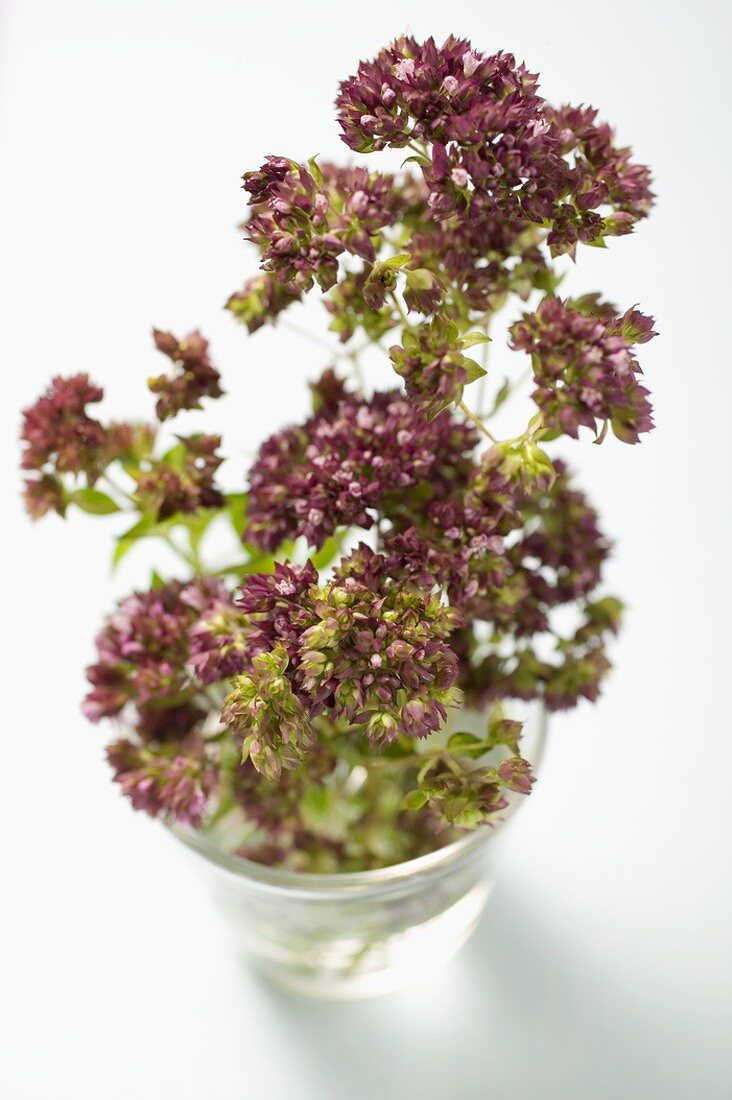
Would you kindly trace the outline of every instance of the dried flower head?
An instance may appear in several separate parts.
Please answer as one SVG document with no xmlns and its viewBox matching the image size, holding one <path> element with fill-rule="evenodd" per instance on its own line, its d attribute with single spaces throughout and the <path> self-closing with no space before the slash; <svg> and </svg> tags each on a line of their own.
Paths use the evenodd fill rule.
<svg viewBox="0 0 732 1100">
<path fill-rule="evenodd" d="M 367 529 L 373 525 L 377 508 L 387 515 L 422 485 L 430 497 L 445 495 L 470 467 L 469 457 L 478 439 L 474 431 L 445 413 L 428 424 L 421 413 L 396 392 L 386 392 L 367 400 L 346 395 L 334 405 L 324 406 L 302 426 L 279 431 L 263 444 L 250 474 L 250 490 L 245 538 L 249 543 L 273 550 L 286 540 L 301 535 L 318 547 L 341 526 L 356 526 Z"/>
<path fill-rule="evenodd" d="M 198 434 L 187 437 L 179 436 L 177 446 L 162 459 L 151 461 L 148 467 L 135 474 L 137 485 L 136 497 L 144 511 L 155 513 L 159 519 L 166 519 L 178 513 L 192 513 L 201 508 L 217 508 L 223 506 L 224 498 L 214 479 L 223 458 L 216 452 L 222 441 L 219 436 Z"/>
<path fill-rule="evenodd" d="M 395 370 L 404 380 L 407 394 L 418 406 L 429 420 L 452 404 L 460 404 L 466 385 L 482 376 L 485 372 L 476 362 L 463 354 L 463 349 L 473 342 L 462 336 L 454 322 L 439 314 L 430 321 L 421 324 L 416 328 L 405 328 L 401 345 L 390 348 L 390 356 Z"/>
<path fill-rule="evenodd" d="M 180 340 L 169 333 L 153 328 L 153 337 L 157 348 L 166 355 L 177 369 L 173 376 L 163 375 L 150 379 L 148 383 L 151 391 L 157 395 L 156 412 L 159 420 L 163 421 L 186 409 L 200 409 L 203 397 L 215 398 L 222 395 L 219 372 L 212 366 L 208 353 L 208 343 L 197 330 Z"/>
<path fill-rule="evenodd" d="M 66 473 L 85 473 L 92 482 L 98 475 L 101 463 L 100 457 L 105 441 L 105 430 L 101 423 L 87 414 L 87 405 L 102 401 L 103 389 L 92 383 L 87 374 L 78 374 L 67 378 L 55 377 L 45 393 L 36 403 L 24 411 L 21 437 L 25 445 L 22 461 L 23 469 L 41 471 L 47 466 L 51 472 Z"/>
<path fill-rule="evenodd" d="M 96 639 L 98 661 L 87 669 L 87 676 L 92 686 L 83 705 L 84 714 L 93 721 L 119 713 L 127 702 L 173 704 L 191 688 L 191 634 L 197 622 L 208 612 L 230 603 L 227 591 L 221 583 L 213 578 L 200 578 L 187 583 L 175 582 L 127 597 L 121 601 Z"/>
<path fill-rule="evenodd" d="M 160 816 L 170 822 L 176 821 L 198 827 L 202 824 L 208 797 L 216 782 L 215 771 L 200 758 L 167 752 L 154 752 L 145 746 L 139 746 L 124 738 L 108 746 L 107 758 L 114 771 L 114 781 L 120 784 L 122 791 L 136 809 L 145 811 L 152 817 Z"/>
<path fill-rule="evenodd" d="M 621 316 L 609 318 L 588 312 L 586 304 L 579 306 L 548 296 L 534 313 L 527 314 L 511 328 L 512 348 L 530 353 L 537 388 L 532 396 L 543 413 L 546 427 L 577 438 L 580 425 L 598 432 L 598 421 L 607 421 L 617 437 L 628 444 L 638 442 L 640 435 L 654 427 L 647 389 L 638 382 L 640 367 L 632 352 L 634 344 L 646 342 L 656 335 L 652 328 L 653 319 L 631 308 Z"/>
</svg>

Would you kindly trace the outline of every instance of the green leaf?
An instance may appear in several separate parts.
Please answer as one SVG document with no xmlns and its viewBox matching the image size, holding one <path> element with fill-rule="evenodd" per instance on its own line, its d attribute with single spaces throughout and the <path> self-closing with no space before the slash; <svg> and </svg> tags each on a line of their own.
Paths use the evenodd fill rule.
<svg viewBox="0 0 732 1100">
<path fill-rule="evenodd" d="M 392 268 L 401 269 L 411 258 L 411 253 L 400 253 L 382 262 L 383 266 L 391 269 Z"/>
<path fill-rule="evenodd" d="M 196 513 L 187 515 L 184 518 L 185 525 L 188 529 L 192 549 L 196 552 L 210 524 L 220 513 L 219 509 L 199 509 Z"/>
<path fill-rule="evenodd" d="M 99 490 L 91 488 L 85 488 L 72 491 L 68 497 L 68 502 L 74 504 L 86 513 L 97 515 L 103 515 L 115 513 L 121 510 L 112 498 Z"/>
<path fill-rule="evenodd" d="M 467 357 L 463 357 L 463 365 L 466 371 L 466 384 L 469 384 L 481 377 L 486 375 L 487 371 L 473 360 Z"/>
<path fill-rule="evenodd" d="M 170 448 L 162 457 L 162 461 L 177 473 L 181 473 L 184 471 L 187 454 L 187 448 L 181 441 Z"/>
<path fill-rule="evenodd" d="M 232 563 L 215 571 L 214 576 L 231 576 L 241 578 L 246 575 L 253 573 L 267 573 L 273 571 L 275 558 L 270 554 L 263 554 L 258 556 L 256 555 L 243 562 Z"/>
<path fill-rule="evenodd" d="M 470 332 L 461 338 L 460 342 L 462 349 L 467 349 L 473 346 L 490 342 L 490 337 L 485 333 L 475 330 L 477 331 Z"/>
<path fill-rule="evenodd" d="M 401 163 L 401 168 L 406 164 L 414 162 L 420 165 L 420 166 L 430 168 L 431 166 L 431 161 L 428 157 L 418 154 L 412 154 L 404 159 Z"/>
<path fill-rule="evenodd" d="M 325 786 L 312 783 L 308 783 L 300 800 L 300 810 L 304 821 L 311 828 L 316 827 L 323 822 L 331 810 L 334 798 L 332 790 Z"/>
<path fill-rule="evenodd" d="M 486 818 L 486 814 L 481 809 L 469 804 L 455 813 L 451 820 L 456 827 L 468 830 L 474 829 L 481 824 Z"/>
<path fill-rule="evenodd" d="M 325 569 L 335 558 L 341 549 L 342 537 L 329 537 L 324 543 L 321 549 L 314 554 L 311 559 L 312 563 L 317 570 Z"/>
<path fill-rule="evenodd" d="M 134 477 L 139 472 L 140 466 L 139 461 L 135 458 L 129 455 L 122 455 L 118 460 L 122 468 L 129 476 Z"/>
<path fill-rule="evenodd" d="M 447 744 L 447 748 L 458 755 L 473 757 L 474 758 L 482 755 L 486 752 L 488 747 L 484 741 L 472 734 L 465 732 L 457 732 L 451 736 Z"/>
<path fill-rule="evenodd" d="M 428 795 L 424 790 L 417 788 L 407 793 L 402 800 L 401 805 L 401 809 L 415 811 L 421 809 L 428 801 Z"/>
<path fill-rule="evenodd" d="M 511 392 L 511 384 L 508 378 L 505 378 L 495 397 L 492 407 L 488 415 L 491 416 L 495 414 L 503 405 Z"/>
<path fill-rule="evenodd" d="M 323 175 L 322 171 L 317 163 L 317 154 L 308 160 L 308 166 L 318 188 L 322 188 L 323 184 Z"/>
<path fill-rule="evenodd" d="M 609 421 L 604 419 L 603 423 L 602 428 L 600 432 L 593 441 L 593 444 L 597 445 L 601 445 L 605 439 L 608 431 Z"/>
<path fill-rule="evenodd" d="M 226 511 L 232 527 L 236 535 L 240 538 L 244 529 L 247 503 L 247 494 L 243 492 L 227 494 L 226 501 Z"/>
<path fill-rule="evenodd" d="M 130 528 L 119 537 L 112 558 L 112 566 L 113 570 L 126 555 L 141 539 L 162 536 L 166 534 L 178 522 L 180 517 L 175 515 L 158 522 L 154 514 L 150 513 L 143 516 Z"/>
</svg>

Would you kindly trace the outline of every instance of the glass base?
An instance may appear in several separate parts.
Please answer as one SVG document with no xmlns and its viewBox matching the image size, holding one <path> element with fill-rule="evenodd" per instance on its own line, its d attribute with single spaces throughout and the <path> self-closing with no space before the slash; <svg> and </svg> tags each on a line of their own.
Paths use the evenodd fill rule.
<svg viewBox="0 0 732 1100">
<path fill-rule="evenodd" d="M 375 996 L 414 985 L 452 957 L 471 935 L 485 906 L 496 875 L 505 827 L 524 798 L 514 794 L 500 818 L 455 842 L 416 859 L 370 871 L 320 874 L 297 872 L 259 864 L 224 851 L 203 833 L 187 827 L 174 826 L 174 834 L 191 851 L 229 928 L 238 951 L 250 958 L 259 971 L 280 988 L 315 998 L 347 1000 Z M 545 729 L 545 712 L 535 708 L 528 726 L 528 758 L 536 764 L 541 754 Z M 465 725 L 472 715 L 463 712 L 459 721 Z M 475 715 L 476 726 L 485 718 Z"/>
<path fill-rule="evenodd" d="M 362 938 L 334 939 L 298 966 L 291 957 L 280 959 L 246 955 L 260 974 L 279 989 L 305 997 L 326 1000 L 351 1000 L 375 997 L 417 985 L 426 972 L 432 975 L 447 964 L 471 936 L 485 907 L 490 891 L 487 883 L 478 886 L 441 914 L 388 938 L 371 942 Z"/>
</svg>

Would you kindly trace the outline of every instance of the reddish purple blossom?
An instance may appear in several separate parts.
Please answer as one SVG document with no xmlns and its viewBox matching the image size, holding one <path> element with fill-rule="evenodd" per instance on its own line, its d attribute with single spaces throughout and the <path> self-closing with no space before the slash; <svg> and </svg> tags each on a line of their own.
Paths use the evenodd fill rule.
<svg viewBox="0 0 732 1100">
<path fill-rule="evenodd" d="M 390 741 L 401 735 L 423 737 L 440 726 L 446 716 L 446 708 L 458 701 L 453 688 L 458 669 L 447 639 L 456 622 L 454 613 L 423 591 L 392 584 L 383 570 L 372 585 L 363 583 L 344 566 L 335 581 L 319 587 L 313 567 L 279 566 L 276 574 L 247 578 L 237 604 L 252 626 L 252 646 L 258 650 L 247 670 L 235 680 L 225 710 L 225 719 L 245 736 L 245 750 L 259 769 L 270 775 L 297 764 L 311 732 L 313 719 L 321 714 L 359 726 L 372 741 Z"/>
<path fill-rule="evenodd" d="M 135 463 L 149 458 L 152 453 L 156 438 L 156 430 L 154 426 L 143 422 L 129 423 L 112 422 L 106 426 L 104 453 L 106 463 L 121 459 L 130 459 Z"/>
<path fill-rule="evenodd" d="M 309 561 L 300 567 L 287 562 L 276 562 L 273 573 L 250 574 L 245 577 L 234 601 L 237 608 L 246 620 L 253 652 L 270 650 L 281 643 L 290 657 L 297 651 L 299 635 L 298 628 L 302 624 L 310 590 L 318 584 L 318 573 Z"/>
<path fill-rule="evenodd" d="M 44 516 L 51 510 L 62 516 L 65 514 L 65 496 L 63 485 L 59 479 L 50 474 L 43 474 L 38 477 L 25 479 L 23 497 L 25 508 L 32 519 L 36 520 Z"/>
<path fill-rule="evenodd" d="M 631 309 L 621 316 L 610 319 L 596 316 L 556 297 L 546 297 L 535 312 L 526 315 L 511 328 L 512 348 L 531 354 L 536 388 L 532 397 L 543 412 L 546 426 L 577 438 L 580 425 L 598 432 L 598 421 L 607 421 L 617 437 L 628 444 L 638 442 L 640 435 L 654 427 L 647 389 L 637 381 L 641 368 L 631 352 L 634 344 L 646 342 L 657 334 L 652 330 L 653 319 Z"/>
<path fill-rule="evenodd" d="M 144 744 L 162 744 L 174 742 L 181 742 L 186 738 L 190 739 L 207 715 L 208 709 L 204 710 L 199 704 L 189 701 L 169 706 L 159 706 L 155 700 L 147 704 L 138 705 L 136 712 L 135 733 Z"/>
<path fill-rule="evenodd" d="M 346 272 L 324 300 L 324 305 L 332 317 L 330 328 L 345 344 L 357 330 L 362 330 L 375 342 L 397 325 L 398 319 L 391 305 L 387 303 L 385 284 L 376 282 L 382 265 L 375 265 L 368 271 Z M 392 269 L 389 273 L 392 289 L 397 281 Z"/>
<path fill-rule="evenodd" d="M 244 185 L 254 209 L 246 226 L 247 236 L 262 251 L 262 268 L 275 273 L 280 282 L 298 291 L 310 289 L 315 280 L 326 291 L 336 283 L 338 272 L 338 258 L 344 251 L 373 263 L 376 255 L 372 237 L 394 220 L 390 179 L 361 168 L 348 169 L 318 168 L 312 161 L 308 167 L 276 157 L 268 157 L 260 171 L 244 174 Z"/>
<path fill-rule="evenodd" d="M 474 430 L 445 413 L 427 424 L 420 411 L 393 391 L 366 400 L 346 395 L 335 407 L 324 407 L 302 426 L 285 429 L 265 442 L 251 471 L 246 541 L 273 550 L 285 540 L 302 535 L 317 547 L 340 526 L 372 527 L 377 507 L 388 516 L 393 508 L 409 509 L 407 494 L 422 485 L 430 497 L 444 495 L 470 469 L 469 455 L 478 440 Z"/>
<path fill-rule="evenodd" d="M 473 223 L 491 222 L 497 216 L 549 226 L 549 243 L 552 253 L 573 252 L 577 242 L 630 231 L 634 222 L 648 213 L 652 200 L 648 169 L 631 161 L 628 149 L 615 147 L 611 128 L 597 121 L 593 109 L 564 107 L 555 111 L 537 93 L 538 78 L 508 54 L 482 55 L 467 40 L 450 37 L 439 47 L 431 37 L 423 43 L 401 36 L 370 62 L 362 62 L 356 75 L 342 83 L 337 103 L 343 141 L 361 153 L 418 143 L 429 157 L 421 161 L 433 215 L 442 221 L 456 213 Z"/>
<path fill-rule="evenodd" d="M 465 356 L 462 351 L 464 337 L 460 339 L 458 327 L 443 315 L 439 314 L 415 328 L 405 328 L 401 346 L 395 345 L 389 351 L 395 371 L 404 379 L 407 395 L 421 410 L 430 421 L 451 404 L 460 404 L 465 386 L 485 373 L 475 361 Z"/>
<path fill-rule="evenodd" d="M 181 410 L 200 409 L 203 397 L 215 398 L 222 395 L 219 372 L 212 366 L 208 353 L 208 343 L 198 331 L 194 331 L 180 341 L 169 332 L 153 329 L 153 337 L 157 348 L 167 356 L 177 369 L 173 376 L 163 375 L 149 379 L 149 389 L 158 396 L 156 411 L 158 419 L 162 421 L 177 414 Z"/>
<path fill-rule="evenodd" d="M 250 334 L 258 330 L 266 323 L 274 323 L 281 312 L 301 299 L 301 293 L 295 286 L 283 283 L 273 274 L 265 272 L 247 280 L 241 289 L 230 296 L 225 307 L 247 328 Z"/>
<path fill-rule="evenodd" d="M 153 817 L 160 816 L 170 822 L 175 821 L 197 827 L 202 824 L 209 794 L 213 790 L 216 780 L 216 772 L 200 758 L 181 754 L 157 753 L 123 738 L 107 748 L 107 758 L 114 771 L 114 781 L 120 784 L 122 791 L 136 810 L 143 810 Z"/>
<path fill-rule="evenodd" d="M 589 504 L 584 494 L 572 486 L 565 464 L 555 460 L 556 478 L 549 491 L 543 490 L 524 495 L 519 502 L 522 524 L 521 537 L 511 545 L 508 555 L 511 563 L 528 577 L 532 597 L 548 607 L 578 599 L 589 594 L 600 583 L 602 567 L 610 552 L 610 545 L 599 528 L 597 513 Z"/>
<path fill-rule="evenodd" d="M 435 597 L 386 582 L 376 591 L 347 575 L 313 593 L 310 622 L 300 636 L 295 682 L 311 700 L 316 714 L 322 709 L 356 724 L 364 724 L 369 737 L 375 741 L 390 741 L 402 733 L 412 737 L 423 737 L 440 726 L 446 717 L 446 707 L 457 701 L 453 688 L 457 673 L 456 659 L 446 640 L 455 624 L 455 615 Z"/>
<path fill-rule="evenodd" d="M 551 213 L 554 196 L 560 191 L 566 171 L 557 140 L 548 135 L 549 127 L 543 116 L 543 101 L 537 93 L 537 77 L 515 62 L 513 55 L 500 53 L 487 57 L 473 50 L 469 41 L 450 37 L 439 47 L 432 38 L 422 43 L 404 36 L 380 53 L 373 63 L 361 63 L 356 77 L 343 82 L 337 102 L 344 141 L 352 148 L 365 153 L 388 146 L 402 147 L 414 140 L 432 144 L 432 160 L 424 175 L 431 192 L 430 206 L 442 218 L 459 208 L 473 216 L 478 208 L 483 216 L 498 208 L 516 217 L 529 215 L 536 221 Z"/>
<path fill-rule="evenodd" d="M 87 405 L 102 401 L 103 389 L 90 381 L 87 374 L 78 374 L 67 378 L 55 377 L 46 391 L 35 404 L 24 410 L 21 437 L 25 445 L 22 461 L 25 470 L 42 470 L 47 464 L 52 471 L 60 473 L 85 473 L 92 482 L 100 472 L 100 455 L 105 442 L 105 430 L 101 423 L 87 414 Z"/>
<path fill-rule="evenodd" d="M 447 287 L 454 287 L 471 309 L 481 312 L 497 310 L 501 306 L 507 293 L 513 292 L 525 300 L 534 288 L 546 290 L 553 289 L 554 279 L 546 257 L 538 245 L 535 231 L 528 222 L 496 213 L 488 219 L 476 221 L 453 218 L 446 222 L 423 220 L 415 229 L 410 242 L 412 262 L 422 268 L 438 274 Z"/>
<path fill-rule="evenodd" d="M 230 601 L 224 585 L 213 578 L 200 578 L 187 583 L 175 582 L 127 597 L 117 607 L 96 639 L 98 659 L 86 672 L 93 689 L 88 693 L 82 709 L 91 722 L 119 713 L 129 700 L 144 706 L 174 701 L 193 686 L 189 665 L 191 654 L 191 634 L 195 625 L 206 612 Z"/>
<path fill-rule="evenodd" d="M 391 572 L 397 576 L 402 575 L 428 587 L 435 585 L 447 592 L 452 606 L 465 613 L 481 617 L 482 602 L 488 593 L 492 594 L 505 583 L 506 566 L 503 538 L 497 533 L 495 516 L 488 510 L 476 510 L 457 497 L 449 502 L 434 504 L 429 510 L 427 523 L 421 532 L 416 526 L 388 539 L 385 546 Z"/>
<path fill-rule="evenodd" d="M 368 152 L 388 146 L 402 148 L 413 138 L 445 142 L 466 126 L 466 118 L 475 126 L 480 110 L 504 104 L 503 120 L 518 116 L 535 120 L 541 101 L 535 94 L 537 78 L 515 63 L 512 55 L 500 54 L 487 58 L 473 50 L 469 41 L 451 36 L 439 47 L 431 37 L 422 44 L 410 37 L 401 37 L 380 52 L 375 61 L 360 63 L 357 75 L 343 82 L 337 99 L 338 115 L 345 143 L 358 152 Z"/>
<path fill-rule="evenodd" d="M 250 759 L 256 768 L 269 779 L 278 779 L 282 771 L 296 767 L 314 743 L 314 733 L 306 707 L 286 674 L 289 660 L 285 647 L 278 643 L 271 652 L 262 652 L 255 655 L 246 671 L 235 678 L 224 706 L 222 721 L 241 734 L 243 759 Z"/>
<path fill-rule="evenodd" d="M 631 231 L 635 222 L 649 214 L 653 203 L 654 195 L 651 189 L 651 176 L 648 167 L 632 162 L 630 148 L 615 146 L 613 132 L 610 126 L 597 120 L 597 112 L 593 108 L 565 106 L 555 109 L 547 105 L 544 113 L 561 146 L 563 155 L 572 155 L 571 190 L 578 210 L 585 211 L 608 205 L 614 210 L 604 221 L 604 232 L 610 235 L 620 235 Z"/>
<path fill-rule="evenodd" d="M 155 513 L 159 519 L 168 518 L 178 513 L 192 513 L 201 508 L 220 508 L 224 502 L 223 494 L 215 483 L 215 475 L 223 459 L 217 452 L 222 438 L 214 435 L 194 435 L 187 437 L 178 436 L 179 447 L 172 457 L 151 461 L 147 468 L 135 474 L 137 485 L 136 496 L 143 510 Z"/>
<path fill-rule="evenodd" d="M 514 756 L 502 762 L 497 769 L 499 777 L 508 789 L 523 794 L 529 794 L 535 779 L 532 773 L 530 764 L 527 760 L 519 756 Z"/>
<path fill-rule="evenodd" d="M 232 606 L 228 597 L 206 611 L 190 631 L 190 644 L 191 648 L 190 663 L 200 681 L 205 684 L 230 679 L 244 669 L 250 655 L 250 630 L 244 616 Z"/>
<path fill-rule="evenodd" d="M 439 278 L 427 267 L 415 267 L 405 270 L 405 278 L 404 299 L 408 310 L 428 314 L 434 313 L 442 302 L 443 296 L 443 286 Z"/>
</svg>

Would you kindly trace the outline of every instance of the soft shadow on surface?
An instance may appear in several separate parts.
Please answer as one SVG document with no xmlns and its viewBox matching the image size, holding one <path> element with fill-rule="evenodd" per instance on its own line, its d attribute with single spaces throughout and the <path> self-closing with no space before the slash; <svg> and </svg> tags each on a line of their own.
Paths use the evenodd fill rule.
<svg viewBox="0 0 732 1100">
<path fill-rule="evenodd" d="M 730 1081 L 701 1078 L 691 1036 L 649 989 L 639 990 L 626 969 L 622 985 L 605 962 L 572 942 L 568 932 L 537 909 L 537 900 L 504 879 L 497 887 L 477 932 L 450 967 L 423 988 L 364 1002 L 330 1003 L 294 998 L 259 980 L 260 993 L 272 1025 L 282 1027 L 281 1042 L 293 1064 L 302 1067 L 298 1100 L 482 1100 L 698 1100 L 729 1100 Z"/>
</svg>

